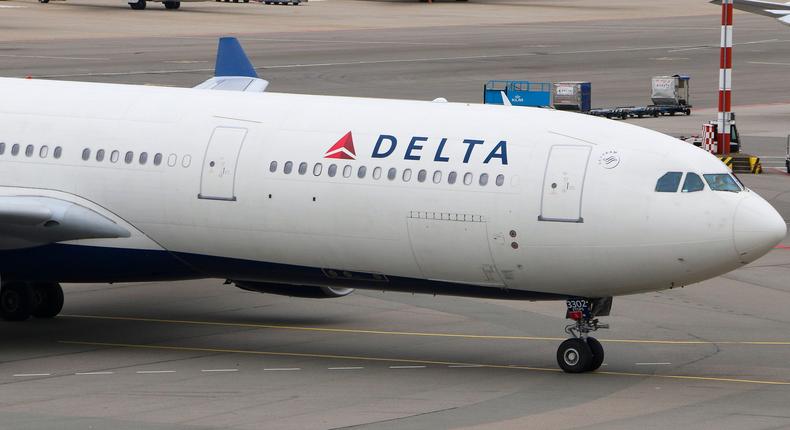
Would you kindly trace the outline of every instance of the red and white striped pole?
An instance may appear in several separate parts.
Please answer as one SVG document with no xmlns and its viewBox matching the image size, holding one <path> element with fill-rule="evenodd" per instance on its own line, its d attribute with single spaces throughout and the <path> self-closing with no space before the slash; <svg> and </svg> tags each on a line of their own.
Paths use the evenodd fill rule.
<svg viewBox="0 0 790 430">
<path fill-rule="evenodd" d="M 722 20 L 721 37 L 720 60 L 720 74 L 717 131 L 718 136 L 717 154 L 729 155 L 730 151 L 731 127 L 731 98 L 732 68 L 733 24 L 733 0 L 722 0 Z"/>
</svg>

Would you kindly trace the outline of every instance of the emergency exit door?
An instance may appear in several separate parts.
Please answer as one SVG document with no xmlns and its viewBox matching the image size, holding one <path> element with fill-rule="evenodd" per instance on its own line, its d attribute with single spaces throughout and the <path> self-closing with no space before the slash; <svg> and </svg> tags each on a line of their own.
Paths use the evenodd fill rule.
<svg viewBox="0 0 790 430">
<path fill-rule="evenodd" d="M 236 201 L 235 190 L 236 170 L 240 152 L 248 130 L 244 128 L 222 127 L 215 127 L 207 146 L 202 168 L 200 192 L 197 198 L 204 199 Z"/>
<path fill-rule="evenodd" d="M 545 171 L 542 191 L 540 221 L 567 222 L 574 222 L 579 223 L 583 222 L 582 207 L 584 184 L 591 147 L 578 145 L 554 145 L 550 151 Z"/>
</svg>

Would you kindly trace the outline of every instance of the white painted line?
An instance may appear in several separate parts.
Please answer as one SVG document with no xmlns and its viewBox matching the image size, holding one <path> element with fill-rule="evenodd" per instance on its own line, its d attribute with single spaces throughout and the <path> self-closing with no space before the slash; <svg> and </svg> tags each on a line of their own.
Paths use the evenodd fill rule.
<svg viewBox="0 0 790 430">
<path fill-rule="evenodd" d="M 237 369 L 204 369 L 200 371 L 203 372 L 236 372 L 239 370 Z"/>
<path fill-rule="evenodd" d="M 74 374 L 76 375 L 109 375 L 114 373 L 115 372 L 107 371 L 99 371 L 95 372 L 78 372 Z"/>
<path fill-rule="evenodd" d="M 265 368 L 262 370 L 267 371 L 298 371 L 302 369 L 300 368 Z"/>
<path fill-rule="evenodd" d="M 336 39 L 320 39 L 298 38 L 251 38 L 245 37 L 243 41 L 283 42 L 292 43 L 297 42 L 312 43 L 335 44 L 339 43 L 344 44 L 382 45 L 405 45 L 428 46 L 456 46 L 463 45 L 462 43 L 446 42 L 419 42 L 397 41 L 368 41 L 358 40 Z M 177 39 L 186 39 L 215 40 L 215 38 L 197 37 L 184 36 L 182 37 L 174 37 Z M 313 1 L 324 1 L 322 0 L 310 0 Z"/>
<path fill-rule="evenodd" d="M 13 377 L 30 377 L 47 376 L 51 376 L 51 374 L 49 373 L 29 373 L 25 374 L 14 374 Z"/>
<path fill-rule="evenodd" d="M 475 368 L 484 367 L 483 365 L 473 364 L 468 364 L 466 365 L 448 365 L 448 368 Z"/>
<path fill-rule="evenodd" d="M 331 367 L 327 369 L 330 370 L 360 370 L 365 368 L 363 367 Z M 314 0 L 313 0 L 311 1 L 316 1 Z"/>
<path fill-rule="evenodd" d="M 389 366 L 390 369 L 412 369 L 425 368 L 428 366 L 420 365 L 407 365 L 405 366 Z"/>
<path fill-rule="evenodd" d="M 46 59 L 69 60 L 77 60 L 81 61 L 84 60 L 89 61 L 93 60 L 104 61 L 108 61 L 110 58 L 84 57 L 74 57 L 52 56 L 28 55 L 6 54 L 0 54 L 0 57 L 11 58 L 16 58 L 39 59 Z"/>
<path fill-rule="evenodd" d="M 747 63 L 749 64 L 764 65 L 773 65 L 786 66 L 790 66 L 790 63 L 772 62 L 763 62 L 755 61 L 751 61 Z"/>
<path fill-rule="evenodd" d="M 24 6 L 6 5 L 0 5 L 0 9 L 12 9 L 23 8 L 27 8 Z"/>
<path fill-rule="evenodd" d="M 635 365 L 640 366 L 659 365 L 670 365 L 673 363 L 667 362 L 647 362 L 643 363 L 635 363 Z"/>
<path fill-rule="evenodd" d="M 174 373 L 177 371 L 173 370 L 149 370 L 147 371 L 138 371 L 135 373 L 140 374 L 155 374 L 170 373 Z"/>
</svg>

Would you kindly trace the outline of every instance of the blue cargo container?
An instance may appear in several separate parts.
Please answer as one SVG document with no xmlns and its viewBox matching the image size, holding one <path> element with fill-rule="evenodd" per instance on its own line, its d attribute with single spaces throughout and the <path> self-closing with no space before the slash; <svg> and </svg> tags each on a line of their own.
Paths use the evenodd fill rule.
<svg viewBox="0 0 790 430">
<path fill-rule="evenodd" d="M 546 107 L 551 105 L 551 83 L 535 83 L 527 81 L 495 80 L 491 80 L 484 85 L 483 103 L 488 104 L 505 104 L 503 98 L 506 97 L 509 101 L 511 105 L 518 106 Z"/>
</svg>

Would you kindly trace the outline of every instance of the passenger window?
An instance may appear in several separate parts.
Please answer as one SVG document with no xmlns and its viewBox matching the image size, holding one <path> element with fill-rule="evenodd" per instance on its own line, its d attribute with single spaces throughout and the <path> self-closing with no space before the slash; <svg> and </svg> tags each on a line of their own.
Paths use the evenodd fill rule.
<svg viewBox="0 0 790 430">
<path fill-rule="evenodd" d="M 427 171 L 423 169 L 421 169 L 418 173 L 417 178 L 418 182 L 422 183 L 423 182 L 426 180 L 427 176 Z"/>
<path fill-rule="evenodd" d="M 711 189 L 715 191 L 719 191 L 738 192 L 742 191 L 741 189 L 734 179 L 728 174 L 704 174 L 705 181 L 706 181 Z"/>
<path fill-rule="evenodd" d="M 48 155 L 48 146 L 46 145 L 44 145 L 40 148 L 39 155 L 42 158 L 46 158 Z"/>
<path fill-rule="evenodd" d="M 455 183 L 457 178 L 457 174 L 455 171 L 451 171 L 448 175 L 447 180 L 449 184 L 453 184 Z"/>
<path fill-rule="evenodd" d="M 191 156 L 189 155 L 185 155 L 182 160 L 182 167 L 186 168 L 190 166 L 191 162 Z"/>
<path fill-rule="evenodd" d="M 372 174 L 373 179 L 378 180 L 381 178 L 382 170 L 382 168 L 380 167 L 375 167 Z"/>
<path fill-rule="evenodd" d="M 96 161 L 100 162 L 103 161 L 103 160 L 105 156 L 105 150 L 101 149 L 98 149 L 96 155 Z"/>
<path fill-rule="evenodd" d="M 128 164 L 132 163 L 134 156 L 134 155 L 132 151 L 128 151 L 125 155 L 125 156 L 124 160 L 126 164 Z"/>
<path fill-rule="evenodd" d="M 53 157 L 56 159 L 58 159 L 61 157 L 62 153 L 62 147 L 58 146 L 56 146 L 53 153 Z"/>
<path fill-rule="evenodd" d="M 366 166 L 360 166 L 358 169 L 357 173 L 357 177 L 361 179 L 365 178 L 366 174 Z"/>
<path fill-rule="evenodd" d="M 672 193 L 677 192 L 681 180 L 682 174 L 681 172 L 668 172 L 658 179 L 655 189 L 656 192 L 667 192 Z"/>
<path fill-rule="evenodd" d="M 154 157 L 154 158 L 153 162 L 155 166 L 159 166 L 161 164 L 163 156 L 161 153 L 156 153 Z"/>
<path fill-rule="evenodd" d="M 351 176 L 352 170 L 353 170 L 351 165 L 345 165 L 343 169 L 343 176 L 344 178 L 348 178 Z"/>
<path fill-rule="evenodd" d="M 391 168 L 388 170 L 387 177 L 389 180 L 393 180 L 396 178 L 397 172 L 396 168 Z"/>
<path fill-rule="evenodd" d="M 272 173 L 276 172 L 277 168 L 277 162 L 275 161 L 270 162 L 269 171 Z"/>
<path fill-rule="evenodd" d="M 27 145 L 26 147 L 25 154 L 27 157 L 31 157 L 33 155 L 34 151 L 34 146 L 32 145 Z"/>
<path fill-rule="evenodd" d="M 322 172 L 322 167 L 323 167 L 321 163 L 316 163 L 313 168 L 313 175 L 316 176 L 320 176 Z"/>
<path fill-rule="evenodd" d="M 11 154 L 14 156 L 18 155 L 20 148 L 19 144 L 13 144 L 11 150 Z"/>
<path fill-rule="evenodd" d="M 683 182 L 682 192 L 688 193 L 689 192 L 695 192 L 700 191 L 704 189 L 704 184 L 701 178 L 696 173 L 688 172 L 686 176 L 684 183 Z"/>
<path fill-rule="evenodd" d="M 333 177 L 336 175 L 337 171 L 337 165 L 335 164 L 331 164 L 328 169 L 328 175 L 329 177 Z"/>
<path fill-rule="evenodd" d="M 291 161 L 287 161 L 284 165 L 284 167 L 283 171 L 285 174 L 289 174 L 291 173 L 293 168 L 293 164 Z"/>
<path fill-rule="evenodd" d="M 111 153 L 110 157 L 110 161 L 113 163 L 115 163 L 119 160 L 119 156 L 120 154 L 118 150 L 113 150 Z"/>
<path fill-rule="evenodd" d="M 177 161 L 177 155 L 175 154 L 169 154 L 167 162 L 168 166 L 173 167 L 176 165 Z M 116 161 L 110 160 L 114 162 Z M 115 150 L 114 153 L 116 152 Z"/>
<path fill-rule="evenodd" d="M 489 176 L 488 174 L 484 173 L 480 175 L 479 180 L 479 185 L 482 186 L 486 186 L 488 182 Z"/>
<path fill-rule="evenodd" d="M 90 157 L 90 149 L 86 148 L 85 148 L 82 153 L 82 159 L 84 160 L 88 160 Z M 17 146 L 16 144 L 15 146 Z M 13 153 L 13 150 L 12 151 Z"/>
<path fill-rule="evenodd" d="M 442 172 L 438 170 L 436 170 L 433 175 L 433 182 L 437 184 L 441 182 L 442 176 Z"/>
<path fill-rule="evenodd" d="M 6 145 L 4 142 L 0 142 L 0 155 L 4 154 Z"/>
<path fill-rule="evenodd" d="M 472 183 L 473 179 L 473 174 L 469 172 L 468 172 L 464 174 L 464 176 L 463 181 L 464 185 L 469 185 Z"/>
<path fill-rule="evenodd" d="M 504 183 L 504 175 L 502 174 L 500 174 L 496 176 L 495 182 L 497 186 L 502 186 Z"/>
<path fill-rule="evenodd" d="M 403 173 L 402 174 L 402 180 L 405 182 L 409 182 L 412 176 L 412 172 L 411 169 L 404 169 Z"/>
<path fill-rule="evenodd" d="M 307 172 L 307 168 L 308 166 L 306 162 L 301 162 L 298 168 L 298 171 L 299 175 L 303 175 Z"/>
<path fill-rule="evenodd" d="M 141 152 L 139 156 L 139 162 L 141 165 L 145 165 L 146 164 L 148 159 L 148 155 L 147 152 Z"/>
</svg>

